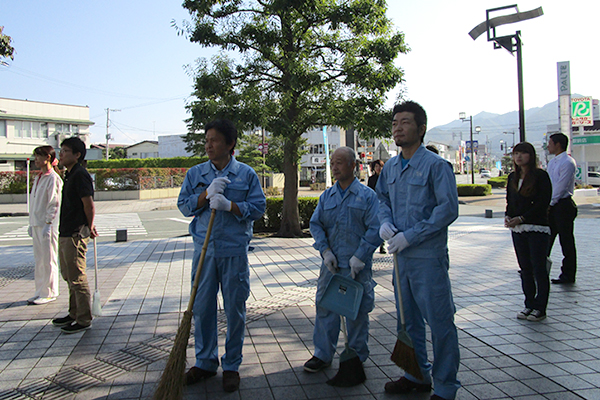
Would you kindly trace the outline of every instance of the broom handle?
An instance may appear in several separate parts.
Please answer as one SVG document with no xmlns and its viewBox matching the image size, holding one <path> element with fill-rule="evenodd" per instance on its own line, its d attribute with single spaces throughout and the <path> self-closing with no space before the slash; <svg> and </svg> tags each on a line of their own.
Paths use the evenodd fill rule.
<svg viewBox="0 0 600 400">
<path fill-rule="evenodd" d="M 192 312 L 197 290 L 199 285 L 199 279 L 203 264 L 205 258 L 210 237 L 216 213 L 216 209 L 212 209 L 210 218 L 206 233 L 205 238 L 200 257 L 192 289 L 192 291 L 188 305 L 187 311 Z"/>
<path fill-rule="evenodd" d="M 94 262 L 95 282 L 95 291 L 99 290 L 98 289 L 98 274 L 97 269 L 98 271 L 97 256 L 97 252 L 96 239 L 95 237 L 91 240 L 93 240 L 94 254 Z"/>
<path fill-rule="evenodd" d="M 399 273 L 398 268 L 397 253 L 393 253 L 394 269 L 395 276 L 396 280 L 396 286 L 395 284 L 396 292 L 396 299 L 398 303 L 398 308 L 399 308 L 401 324 L 404 331 L 405 327 L 405 320 L 401 293 L 400 284 Z"/>
<path fill-rule="evenodd" d="M 344 316 L 342 315 L 340 315 L 341 319 L 341 328 L 343 333 L 344 339 L 344 343 L 346 348 L 348 348 L 349 344 L 348 335 L 347 336 L 346 320 Z"/>
</svg>

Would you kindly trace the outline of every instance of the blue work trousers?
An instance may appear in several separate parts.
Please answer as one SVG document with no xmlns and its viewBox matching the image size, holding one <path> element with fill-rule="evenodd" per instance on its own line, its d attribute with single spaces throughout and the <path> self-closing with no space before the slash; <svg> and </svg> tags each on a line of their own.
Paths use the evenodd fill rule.
<svg viewBox="0 0 600 400">
<path fill-rule="evenodd" d="M 372 270 L 364 268 L 357 276 L 355 280 L 363 284 L 364 291 L 357 318 L 353 321 L 346 317 L 346 324 L 349 343 L 350 348 L 354 349 L 363 363 L 369 356 L 368 344 L 369 330 L 369 313 L 374 307 L 374 289 L 375 284 L 372 280 Z M 314 356 L 327 363 L 331 363 L 337 347 L 338 340 L 340 333 L 340 315 L 329 311 L 327 309 L 317 306 L 314 330 L 313 335 L 313 341 L 315 349 Z M 317 304 L 323 296 L 328 284 L 334 275 L 322 264 L 318 282 L 316 298 Z M 350 276 L 350 268 L 340 268 L 339 274 L 346 276 Z"/>
<path fill-rule="evenodd" d="M 434 393 L 445 399 L 454 399 L 457 391 L 460 386 L 457 376 L 460 360 L 457 331 L 454 321 L 455 307 L 453 300 L 448 272 L 449 266 L 448 255 L 437 258 L 408 258 L 398 255 L 398 261 L 400 284 L 407 330 L 413 342 L 417 360 L 420 366 L 424 379 L 421 383 L 430 383 L 433 376 Z M 434 364 L 428 362 L 426 342 L 426 328 L 425 321 L 430 327 L 432 339 Z M 400 316 L 397 305 L 398 332 L 401 328 Z M 414 382 L 419 382 L 413 375 L 405 374 L 407 378 Z M 394 285 L 395 291 L 397 286 L 396 278 L 394 273 Z"/>
<path fill-rule="evenodd" d="M 222 367 L 224 371 L 237 371 L 242 361 L 242 350 L 245 331 L 246 301 L 249 295 L 249 269 L 247 256 L 216 258 L 211 255 L 206 255 L 193 308 L 195 335 L 196 367 L 209 371 L 216 371 L 219 365 L 218 354 L 217 305 L 217 294 L 220 286 L 222 294 L 227 321 L 227 330 L 225 352 L 221 359 Z M 194 279 L 202 249 L 196 248 L 194 254 L 192 274 L 192 285 Z"/>
</svg>

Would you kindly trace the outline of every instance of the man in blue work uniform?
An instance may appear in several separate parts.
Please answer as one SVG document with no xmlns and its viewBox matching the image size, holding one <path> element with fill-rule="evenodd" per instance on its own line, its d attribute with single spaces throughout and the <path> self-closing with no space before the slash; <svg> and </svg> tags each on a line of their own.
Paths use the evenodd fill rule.
<svg viewBox="0 0 600 400">
<path fill-rule="evenodd" d="M 423 140 L 426 131 L 427 117 L 424 109 L 415 102 L 407 101 L 394 107 L 393 114 L 392 132 L 396 145 L 402 148 L 401 154 L 386 162 L 376 188 L 380 203 L 380 237 L 389 242 L 388 251 L 397 255 L 400 283 L 394 278 L 394 287 L 400 285 L 407 329 L 413 343 L 416 357 L 424 378 L 420 380 L 407 373 L 397 381 L 386 383 L 385 388 L 386 393 L 401 394 L 416 391 L 428 393 L 431 389 L 431 376 L 433 376 L 434 392 L 430 399 L 454 399 L 461 382 L 456 379 L 459 363 L 459 352 L 457 332 L 454 322 L 455 309 L 448 272 L 449 264 L 447 243 L 448 237 L 448 226 L 458 217 L 458 202 L 456 184 L 452 167 L 447 161 L 425 148 Z M 427 359 L 425 320 L 431 328 L 434 358 L 433 367 Z M 398 312 L 398 330 L 400 330 L 400 320 Z"/>
<path fill-rule="evenodd" d="M 369 323 L 368 314 L 374 308 L 374 288 L 376 284 L 372 279 L 372 254 L 382 242 L 378 234 L 379 226 L 378 212 L 379 208 L 377 197 L 373 190 L 359 182 L 353 175 L 356 156 L 354 150 L 348 147 L 341 147 L 334 152 L 331 161 L 332 172 L 337 181 L 335 185 L 325 191 L 320 197 L 317 207 L 310 220 L 310 230 L 315 242 L 313 247 L 321 252 L 323 259 L 318 280 L 316 302 L 320 301 L 333 274 L 340 273 L 345 276 L 350 276 L 364 285 L 364 292 L 357 319 L 346 321 L 350 347 L 356 351 L 362 364 L 367 359 L 369 352 L 367 344 Z M 314 356 L 304 364 L 304 369 L 308 372 L 317 372 L 330 365 L 336 349 L 340 328 L 340 316 L 321 307 L 317 307 L 313 341 L 315 347 Z M 351 382 L 350 385 L 358 385 L 364 381 L 364 373 L 361 381 Z"/>
<path fill-rule="evenodd" d="M 240 380 L 238 370 L 242 360 L 242 349 L 244 336 L 246 308 L 245 303 L 249 295 L 249 270 L 247 252 L 253 232 L 253 222 L 265 212 L 266 200 L 255 171 L 247 165 L 237 161 L 232 154 L 237 141 L 237 130 L 230 120 L 215 120 L 205 126 L 205 148 L 209 161 L 192 167 L 187 173 L 178 198 L 178 207 L 184 216 L 194 216 L 189 228 L 194 242 L 194 252 L 192 272 L 192 283 L 195 276 L 212 209 L 217 210 L 193 308 L 195 335 L 196 363 L 186 374 L 186 383 L 190 385 L 215 375 L 218 367 L 217 292 L 221 288 L 228 327 L 224 354 L 221 359 L 223 371 L 223 387 L 225 391 L 232 392 L 238 389 Z"/>
</svg>

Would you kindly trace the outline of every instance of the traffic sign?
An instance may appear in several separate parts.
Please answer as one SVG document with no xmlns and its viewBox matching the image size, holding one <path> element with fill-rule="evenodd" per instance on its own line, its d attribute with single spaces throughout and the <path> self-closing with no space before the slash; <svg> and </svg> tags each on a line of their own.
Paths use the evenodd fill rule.
<svg viewBox="0 0 600 400">
<path fill-rule="evenodd" d="M 579 98 L 572 98 L 572 126 L 593 126 L 593 114 L 592 97 L 581 97 Z"/>
<path fill-rule="evenodd" d="M 258 151 L 259 151 L 263 154 L 268 154 L 268 143 L 262 143 L 258 145 Z"/>
</svg>

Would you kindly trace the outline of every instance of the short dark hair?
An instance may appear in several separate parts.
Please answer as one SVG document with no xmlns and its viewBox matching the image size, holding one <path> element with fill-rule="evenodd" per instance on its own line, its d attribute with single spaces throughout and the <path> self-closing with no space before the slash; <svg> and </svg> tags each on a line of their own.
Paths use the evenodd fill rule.
<svg viewBox="0 0 600 400">
<path fill-rule="evenodd" d="M 73 136 L 64 140 L 60 145 L 61 147 L 64 146 L 68 147 L 73 153 L 80 153 L 78 160 L 78 162 L 82 162 L 85 159 L 86 153 L 85 143 L 78 137 Z"/>
<path fill-rule="evenodd" d="M 414 114 L 414 118 L 416 123 L 418 127 L 425 125 L 427 125 L 427 115 L 423 107 L 419 104 L 415 102 L 411 101 L 405 101 L 405 102 L 395 105 L 393 110 L 392 117 L 398 113 L 403 112 L 410 112 Z"/>
<path fill-rule="evenodd" d="M 235 146 L 236 145 L 238 136 L 236 127 L 232 121 L 227 119 L 216 119 L 206 124 L 204 131 L 207 132 L 211 129 L 214 129 L 224 136 L 227 145 L 231 145 L 233 143 L 234 145 L 231 150 L 230 154 L 233 154 Z"/>
<path fill-rule="evenodd" d="M 550 138 L 555 144 L 559 144 L 564 152 L 565 150 L 566 152 L 568 145 L 569 140 L 568 138 L 565 134 L 558 132 L 560 133 L 555 133 L 550 136 Z"/>
</svg>

